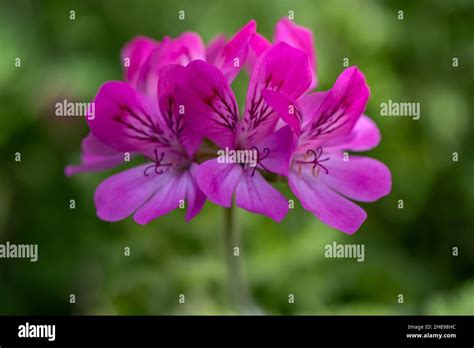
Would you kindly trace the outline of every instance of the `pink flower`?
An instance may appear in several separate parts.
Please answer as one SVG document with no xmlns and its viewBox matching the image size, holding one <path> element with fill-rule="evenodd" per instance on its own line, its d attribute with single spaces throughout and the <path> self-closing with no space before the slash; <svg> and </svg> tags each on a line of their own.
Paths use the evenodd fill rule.
<svg viewBox="0 0 474 348">
<path fill-rule="evenodd" d="M 101 87 L 94 101 L 96 108 L 95 119 L 87 119 L 91 132 L 82 142 L 82 165 L 68 167 L 65 172 L 72 174 L 83 171 L 108 169 L 123 163 L 123 153 L 141 154 L 150 159 L 149 163 L 126 170 L 103 181 L 96 190 L 95 199 L 98 217 L 108 221 L 117 221 L 133 214 L 135 221 L 144 224 L 187 203 L 186 220 L 190 220 L 201 210 L 206 199 L 228 208 L 234 203 L 241 208 L 281 221 L 288 212 L 288 203 L 284 196 L 268 183 L 267 178 L 274 175 L 288 177 L 289 186 L 305 208 L 328 225 L 349 234 L 358 230 L 367 216 L 364 210 L 350 200 L 372 202 L 388 194 L 391 189 L 391 174 L 387 167 L 377 160 L 347 153 L 368 150 L 378 145 L 381 137 L 376 125 L 364 112 L 370 93 L 363 74 L 355 67 L 344 70 L 330 91 L 304 94 L 317 84 L 315 51 L 311 31 L 284 18 L 277 23 L 273 45 L 257 32 L 255 21 L 250 21 L 230 41 L 219 35 L 205 47 L 197 33 L 184 33 L 174 40 L 166 36 L 160 43 L 145 37 L 136 37 L 122 49 L 122 60 L 131 63 L 125 66 L 125 82 L 108 82 Z M 218 151 L 206 142 L 202 147 L 205 137 L 220 149 L 253 152 L 256 157 L 252 166 L 248 163 L 222 162 L 215 158 L 202 162 L 202 155 L 209 157 L 209 151 Z M 251 73 L 243 115 L 239 117 L 239 108 L 230 84 L 245 64 Z"/>
<path fill-rule="evenodd" d="M 219 36 L 205 47 L 200 36 L 193 32 L 186 32 L 175 38 L 166 37 L 160 42 L 147 37 L 141 36 L 136 37 L 126 44 L 122 50 L 121 57 L 124 68 L 124 80 L 140 93 L 156 99 L 158 80 L 162 69 L 171 64 L 176 64 L 185 66 L 190 62 L 197 59 L 206 60 L 221 70 L 231 83 L 245 62 L 249 49 L 249 43 L 256 29 L 256 23 L 252 20 L 243 27 L 231 40 L 227 41 L 223 36 Z M 124 153 L 117 151 L 103 143 L 91 133 L 82 141 L 81 152 L 81 164 L 68 166 L 64 169 L 67 176 L 83 172 L 100 171 L 113 168 L 124 163 Z"/>
<path fill-rule="evenodd" d="M 300 50 L 291 47 L 284 43 L 279 43 L 266 50 L 256 62 L 250 80 L 244 114 L 240 119 L 236 100 L 228 81 L 220 70 L 211 65 L 201 61 L 194 61 L 185 68 L 183 84 L 179 85 L 177 94 L 181 98 L 180 103 L 186 106 L 186 117 L 191 120 L 196 134 L 210 139 L 221 148 L 257 151 L 257 166 L 253 168 L 237 163 L 219 163 L 215 158 L 200 165 L 197 176 L 199 186 L 210 201 L 225 207 L 231 207 L 233 193 L 236 205 L 251 212 L 266 215 L 277 221 L 281 221 L 288 211 L 288 201 L 265 180 L 261 173 L 270 172 L 285 176 L 288 172 L 294 137 L 290 127 L 283 127 L 275 132 L 275 127 L 279 119 L 278 115 L 264 101 L 262 91 L 266 89 L 282 92 L 293 98 L 299 98 L 308 88 L 311 82 L 311 74 L 306 55 Z"/>
<path fill-rule="evenodd" d="M 293 154 L 288 179 L 290 187 L 305 209 L 311 212 L 322 221 L 332 227 L 349 234 L 356 232 L 367 216 L 364 210 L 348 199 L 364 202 L 372 202 L 388 194 L 391 189 L 391 175 L 389 170 L 382 162 L 366 157 L 350 155 L 345 151 L 364 151 L 376 147 L 381 139 L 379 129 L 370 118 L 363 115 L 370 92 L 363 75 L 357 68 L 353 67 L 345 70 L 339 77 L 331 90 L 304 95 L 298 100 L 283 93 L 269 90 L 263 91 L 264 98 L 279 114 L 285 122 L 291 126 L 298 138 L 297 146 Z"/>
<path fill-rule="evenodd" d="M 144 224 L 175 209 L 186 202 L 187 207 L 186 220 L 192 219 L 201 209 L 206 198 L 198 187 L 195 179 L 197 164 L 193 161 L 193 157 L 199 146 L 200 141 L 193 133 L 188 122 L 179 111 L 174 92 L 174 87 L 185 69 L 177 65 L 170 65 L 161 70 L 158 91 L 158 104 L 154 99 L 139 93 L 129 83 L 112 81 L 104 84 L 100 89 L 94 101 L 96 106 L 96 118 L 88 121 L 92 134 L 103 143 L 119 152 L 128 151 L 142 154 L 151 159 L 152 163 L 143 164 L 112 176 L 101 183 L 94 194 L 98 217 L 107 221 L 115 221 L 123 219 L 132 214 L 137 223 Z"/>
</svg>

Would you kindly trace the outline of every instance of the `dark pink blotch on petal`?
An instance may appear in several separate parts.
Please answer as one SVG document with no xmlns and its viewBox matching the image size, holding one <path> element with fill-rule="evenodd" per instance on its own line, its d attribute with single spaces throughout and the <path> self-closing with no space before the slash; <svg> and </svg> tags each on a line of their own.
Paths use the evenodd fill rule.
<svg viewBox="0 0 474 348">
<path fill-rule="evenodd" d="M 289 175 L 289 184 L 292 191 L 298 198 L 305 209 L 311 212 L 319 219 L 326 224 L 336 229 L 348 234 L 352 234 L 356 232 L 367 217 L 366 212 L 356 204 L 345 198 L 332 190 L 315 178 L 310 168 L 306 167 L 299 173 L 291 171 Z M 320 172 L 319 175 L 326 175 Z"/>
<path fill-rule="evenodd" d="M 284 42 L 293 47 L 303 50 L 307 55 L 308 61 L 311 67 L 312 76 L 312 80 L 310 88 L 314 88 L 317 84 L 316 65 L 316 58 L 313 35 L 311 30 L 303 26 L 297 25 L 292 21 L 285 17 L 278 22 L 275 29 L 275 33 L 274 42 Z"/>
<path fill-rule="evenodd" d="M 236 188 L 236 205 L 250 212 L 264 215 L 269 217 L 278 222 L 279 222 L 285 217 L 288 212 L 288 202 L 283 195 L 274 188 L 263 178 L 261 174 L 257 171 L 252 175 L 252 169 L 247 169 L 240 177 L 240 179 Z"/>
</svg>

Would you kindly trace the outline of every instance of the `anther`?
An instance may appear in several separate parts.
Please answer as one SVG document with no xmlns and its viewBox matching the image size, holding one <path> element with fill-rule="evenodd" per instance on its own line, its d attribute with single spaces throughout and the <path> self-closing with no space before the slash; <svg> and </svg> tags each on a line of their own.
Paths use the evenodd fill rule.
<svg viewBox="0 0 474 348">
<path fill-rule="evenodd" d="M 269 156 L 270 152 L 270 149 L 268 148 L 264 148 L 263 151 L 264 152 L 262 156 L 261 157 L 259 149 L 255 146 L 253 146 L 249 149 L 257 152 L 257 159 L 256 161 L 257 163 L 253 169 L 251 176 L 254 176 L 258 165 L 259 165 L 264 169 L 267 171 L 270 171 L 260 162 L 265 159 Z"/>
<path fill-rule="evenodd" d="M 320 171 L 319 167 L 323 169 L 327 175 L 329 173 L 328 169 L 323 165 L 320 163 L 323 162 L 327 161 L 331 158 L 328 157 L 323 159 L 320 159 L 322 155 L 323 150 L 321 146 L 320 146 L 315 151 L 311 149 L 307 150 L 306 155 L 305 153 L 304 159 L 306 159 L 308 154 L 309 155 L 313 155 L 313 159 L 309 161 L 296 161 L 296 163 L 301 164 L 313 164 L 312 169 L 312 174 L 315 176 L 319 175 L 319 171 Z M 301 170 L 301 166 L 298 167 L 299 174 Z"/>
<path fill-rule="evenodd" d="M 156 149 L 154 149 L 155 158 L 154 161 L 155 163 L 151 165 L 146 167 L 144 171 L 144 175 L 147 176 L 149 175 L 148 171 L 152 168 L 154 168 L 155 173 L 158 174 L 158 175 L 163 173 L 164 172 L 161 168 L 160 170 L 159 167 L 167 166 L 171 166 L 174 164 L 170 163 L 162 163 L 162 162 L 164 158 L 164 153 L 163 151 L 160 155 L 160 157 L 158 157 L 158 150 Z"/>
</svg>

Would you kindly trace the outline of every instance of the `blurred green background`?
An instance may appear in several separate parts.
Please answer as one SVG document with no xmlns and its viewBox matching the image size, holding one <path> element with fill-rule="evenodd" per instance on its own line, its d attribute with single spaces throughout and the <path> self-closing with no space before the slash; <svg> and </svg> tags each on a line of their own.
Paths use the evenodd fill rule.
<svg viewBox="0 0 474 348">
<path fill-rule="evenodd" d="M 0 259 L 0 314 L 232 314 L 223 249 L 223 210 L 208 202 L 200 215 L 188 224 L 180 210 L 140 227 L 130 219 L 115 223 L 101 222 L 96 216 L 92 197 L 99 182 L 117 170 L 64 177 L 64 166 L 79 162 L 80 141 L 88 132 L 84 118 L 61 118 L 54 116 L 54 103 L 64 100 L 90 101 L 103 81 L 123 79 L 119 57 L 121 47 L 135 35 L 146 35 L 159 39 L 166 35 L 176 36 L 185 31 L 198 31 L 206 42 L 221 31 L 229 37 L 252 17 L 257 20 L 259 31 L 271 39 L 276 21 L 294 10 L 295 21 L 314 30 L 318 62 L 319 90 L 329 89 L 342 70 L 345 56 L 364 72 L 372 93 L 367 112 L 380 127 L 383 137 L 381 144 L 368 154 L 385 162 L 393 173 L 393 193 L 374 204 L 362 204 L 369 217 L 355 236 L 347 236 L 324 225 L 298 205 L 280 225 L 266 218 L 239 210 L 238 216 L 242 237 L 241 258 L 257 312 L 269 314 L 474 314 L 474 192 L 473 119 L 474 4 L 470 1 L 287 1 L 272 0 L 184 1 L 96 1 L 78 0 L 10 1 L 0 0 L 0 242 L 39 244 L 39 261 Z M 365 262 L 359 263 L 352 259 L 325 259 L 324 246 L 331 242 L 365 244 Z M 421 119 L 380 117 L 380 103 L 388 101 L 421 102 Z M 243 73 L 233 85 L 242 105 L 248 79 Z M 22 162 L 14 162 L 14 152 L 21 152 Z M 76 199 L 76 210 L 69 209 L 69 199 Z M 186 304 L 177 302 L 180 293 L 186 294 Z M 292 193 L 282 185 L 278 188 L 290 198 Z M 186 20 L 178 20 L 179 10 L 185 10 Z M 452 152 L 459 153 L 459 162 L 452 162 Z M 69 294 L 76 294 L 76 304 L 69 303 Z M 453 57 L 459 58 L 459 68 L 452 67 Z M 16 57 L 21 57 L 21 68 L 14 67 Z M 124 247 L 131 247 L 131 256 L 124 256 Z M 459 256 L 452 256 L 452 247 L 459 247 Z M 76 11 L 76 20 L 69 20 L 70 10 Z M 404 200 L 404 209 L 397 209 L 398 199 Z M 295 303 L 288 303 L 289 293 L 295 294 Z M 398 20 L 398 10 L 404 10 L 404 20 Z M 398 294 L 404 295 L 404 304 L 398 303 Z"/>
</svg>

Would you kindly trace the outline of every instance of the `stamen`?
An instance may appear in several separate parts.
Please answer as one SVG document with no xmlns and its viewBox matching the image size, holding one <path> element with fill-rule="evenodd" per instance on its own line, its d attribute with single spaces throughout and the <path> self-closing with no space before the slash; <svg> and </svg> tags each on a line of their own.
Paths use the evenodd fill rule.
<svg viewBox="0 0 474 348">
<path fill-rule="evenodd" d="M 263 149 L 264 153 L 261 157 L 260 154 L 260 152 L 258 148 L 255 146 L 253 146 L 249 149 L 257 152 L 257 162 L 255 166 L 253 169 L 251 176 L 254 176 L 258 165 L 259 165 L 264 169 L 267 171 L 270 171 L 260 162 L 265 159 L 269 156 L 270 152 L 270 150 L 269 148 L 265 148 Z"/>
<path fill-rule="evenodd" d="M 312 172 L 314 176 L 318 176 L 319 174 L 320 168 L 322 168 L 325 172 L 327 174 L 329 173 L 328 169 L 323 165 L 320 163 L 323 162 L 327 161 L 330 159 L 329 157 L 322 159 L 319 158 L 322 156 L 323 150 L 321 146 L 320 146 L 315 151 L 311 149 L 307 150 L 306 154 L 304 157 L 305 160 L 307 155 L 313 155 L 313 159 L 309 161 L 296 161 L 296 163 L 301 164 L 313 164 L 312 168 Z M 301 171 L 301 166 L 298 166 L 298 172 L 300 175 Z"/>
<path fill-rule="evenodd" d="M 144 171 L 144 175 L 147 176 L 149 175 L 148 171 L 152 168 L 154 168 L 156 174 L 161 174 L 164 172 L 161 168 L 160 170 L 159 167 L 164 166 L 173 166 L 173 164 L 171 163 L 162 163 L 162 162 L 164 158 L 164 153 L 163 151 L 160 155 L 160 157 L 158 157 L 158 150 L 156 149 L 154 149 L 155 158 L 154 161 L 155 163 L 151 165 L 146 167 Z"/>
</svg>

